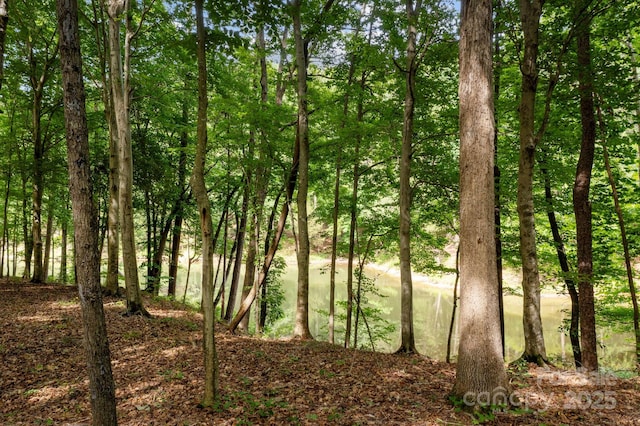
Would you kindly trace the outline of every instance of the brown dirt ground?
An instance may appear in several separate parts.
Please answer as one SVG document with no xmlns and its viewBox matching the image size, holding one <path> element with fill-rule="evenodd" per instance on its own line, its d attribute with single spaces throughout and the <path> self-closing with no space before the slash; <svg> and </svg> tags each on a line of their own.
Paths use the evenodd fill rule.
<svg viewBox="0 0 640 426">
<path fill-rule="evenodd" d="M 474 418 L 452 406 L 446 397 L 454 382 L 455 366 L 417 356 L 405 356 L 349 350 L 323 343 L 306 341 L 272 341 L 220 333 L 216 336 L 220 366 L 221 407 L 217 411 L 197 408 L 203 384 L 200 314 L 186 310 L 174 302 L 145 300 L 153 319 L 120 316 L 124 306 L 121 300 L 106 298 L 105 306 L 117 392 L 118 419 L 121 425 L 234 425 L 238 424 L 381 425 L 446 425 L 473 424 Z M 80 315 L 77 291 L 72 286 L 36 285 L 3 280 L 0 285 L 0 423 L 6 425 L 90 425 L 88 390 L 82 346 Z M 512 385 L 523 409 L 496 413 L 485 424 L 512 425 L 640 425 L 640 380 L 586 375 L 568 371 L 531 368 L 527 371 L 511 372 Z"/>
</svg>

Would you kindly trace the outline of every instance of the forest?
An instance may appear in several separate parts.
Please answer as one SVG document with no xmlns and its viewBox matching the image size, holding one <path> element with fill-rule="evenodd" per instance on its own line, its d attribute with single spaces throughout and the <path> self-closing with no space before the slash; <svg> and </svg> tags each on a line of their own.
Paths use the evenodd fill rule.
<svg viewBox="0 0 640 426">
<path fill-rule="evenodd" d="M 0 228 L 1 354 L 6 371 L 0 374 L 1 421 L 11 424 L 117 424 L 261 424 L 462 424 L 492 421 L 502 424 L 634 423 L 640 415 L 640 317 L 635 282 L 640 266 L 640 2 L 613 0 L 405 0 L 320 1 L 124 0 L 0 0 Z M 422 296 L 433 281 L 442 285 L 436 306 L 446 291 L 444 319 L 430 320 Z M 79 365 L 55 364 L 55 353 L 88 366 L 75 378 Z M 309 397 L 285 386 L 290 380 L 305 384 Z M 380 269 L 395 273 L 393 284 L 380 283 Z M 551 335 L 562 340 L 562 357 L 550 346 Z M 557 324 L 544 319 L 552 304 Z M 610 336 L 617 337 L 615 350 L 607 347 Z M 438 356 L 426 344 L 439 344 Z M 149 369 L 159 372 L 155 386 Z"/>
</svg>

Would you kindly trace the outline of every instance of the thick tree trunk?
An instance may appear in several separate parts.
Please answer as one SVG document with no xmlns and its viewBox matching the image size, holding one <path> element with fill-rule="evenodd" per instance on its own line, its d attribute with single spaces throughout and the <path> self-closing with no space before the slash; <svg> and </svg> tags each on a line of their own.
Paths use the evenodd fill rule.
<svg viewBox="0 0 640 426">
<path fill-rule="evenodd" d="M 593 78 L 591 64 L 590 29 L 590 20 L 583 13 L 576 16 L 576 29 L 578 72 L 582 133 L 580 154 L 576 170 L 576 174 L 573 192 L 573 204 L 576 221 L 578 272 L 578 278 L 582 364 L 583 368 L 588 371 L 597 371 L 598 365 L 593 281 L 592 224 L 591 204 L 589 198 L 590 184 L 595 148 L 595 124 L 593 90 Z M 577 0 L 577 10 L 585 12 L 585 0 Z"/>
<path fill-rule="evenodd" d="M 493 110 L 491 36 L 492 24 L 492 0 L 463 0 L 461 16 L 459 97 L 460 103 L 460 277 L 461 286 L 459 319 L 461 331 L 456 378 L 452 393 L 465 401 L 469 408 L 478 409 L 482 403 L 492 405 L 509 404 L 509 385 L 504 366 L 501 344 L 495 250 L 493 161 L 494 120 Z"/>
<path fill-rule="evenodd" d="M 523 326 L 525 343 L 523 359 L 543 366 L 547 361 L 540 310 L 540 284 L 536 244 L 535 215 L 533 192 L 533 173 L 535 162 L 535 152 L 538 141 L 534 134 L 535 120 L 535 104 L 538 81 L 537 65 L 539 25 L 544 0 L 520 0 L 520 16 L 524 37 L 524 55 L 520 67 L 522 77 L 520 106 L 518 110 L 520 123 L 519 128 L 520 144 L 517 205 L 520 235 L 520 254 L 522 266 L 523 306 Z"/>
<path fill-rule="evenodd" d="M 77 255 L 78 286 L 83 320 L 83 332 L 89 379 L 90 398 L 92 410 L 92 423 L 96 426 L 109 426 L 117 424 L 115 395 L 115 388 L 112 376 L 110 355 L 102 302 L 100 279 L 100 255 L 98 251 L 98 234 L 97 213 L 92 199 L 93 189 L 91 185 L 88 134 L 85 107 L 85 95 L 82 77 L 82 65 L 78 27 L 78 12 L 76 0 L 57 0 L 58 29 L 60 36 L 60 44 L 68 157 L 69 179 L 75 234 L 75 251 Z"/>
<path fill-rule="evenodd" d="M 204 396 L 201 404 L 206 407 L 214 407 L 218 398 L 217 392 L 218 384 L 218 371 L 214 332 L 215 318 L 215 311 L 213 303 L 213 261 L 214 249 L 212 241 L 213 233 L 213 227 L 211 215 L 211 209 L 204 178 L 204 170 L 207 146 L 207 112 L 208 106 L 207 89 L 206 46 L 206 36 L 204 24 L 203 0 L 195 0 L 196 14 L 197 38 L 198 86 L 197 143 L 195 162 L 191 183 L 200 216 L 202 248 L 202 284 L 203 302 L 202 307 L 204 319 L 203 336 L 203 346 L 205 377 Z"/>
<path fill-rule="evenodd" d="M 298 287 L 294 330 L 293 335 L 298 338 L 307 339 L 313 338 L 309 329 L 309 257 L 310 253 L 307 206 L 309 178 L 309 136 L 308 125 L 307 92 L 308 40 L 303 39 L 301 16 L 301 0 L 293 0 L 291 4 L 293 22 L 297 71 L 297 85 L 298 105 L 297 120 L 296 143 L 299 147 L 299 169 L 297 202 L 298 218 L 297 222 L 298 230 L 298 248 L 297 253 L 298 275 Z"/>
</svg>

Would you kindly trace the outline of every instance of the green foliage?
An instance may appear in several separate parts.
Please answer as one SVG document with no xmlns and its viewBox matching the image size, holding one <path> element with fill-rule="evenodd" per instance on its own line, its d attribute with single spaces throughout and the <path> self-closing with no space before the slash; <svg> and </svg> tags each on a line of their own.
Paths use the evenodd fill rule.
<svg viewBox="0 0 640 426">
<path fill-rule="evenodd" d="M 224 393 L 217 403 L 216 410 L 221 411 L 225 411 L 233 409 L 239 409 L 242 414 L 237 420 L 237 424 L 242 424 L 246 425 L 253 424 L 258 420 L 265 421 L 274 414 L 274 409 L 286 407 L 287 403 L 273 394 L 272 397 L 258 397 L 248 391 L 239 391 L 231 394 Z"/>
<path fill-rule="evenodd" d="M 265 302 L 266 300 L 267 314 L 265 324 L 265 334 L 270 335 L 279 335 L 279 331 L 282 327 L 281 320 L 286 317 L 282 305 L 284 301 L 284 296 L 282 276 L 286 268 L 286 263 L 284 258 L 277 255 L 274 259 L 267 278 L 266 283 L 267 288 Z"/>
</svg>

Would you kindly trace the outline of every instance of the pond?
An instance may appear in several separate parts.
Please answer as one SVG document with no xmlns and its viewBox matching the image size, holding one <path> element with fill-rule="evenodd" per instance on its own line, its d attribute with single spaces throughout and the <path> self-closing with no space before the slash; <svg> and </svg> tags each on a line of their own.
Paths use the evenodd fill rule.
<svg viewBox="0 0 640 426">
<path fill-rule="evenodd" d="M 446 356 L 447 340 L 451 317 L 454 275 L 431 277 L 414 274 L 414 327 L 417 350 L 422 354 L 443 361 Z M 391 352 L 399 347 L 400 339 L 399 327 L 400 321 L 400 279 L 395 269 L 367 266 L 364 274 L 374 283 L 379 295 L 371 294 L 367 295 L 369 305 L 378 308 L 382 318 L 395 326 L 395 331 L 388 336 L 388 343 L 378 341 L 375 349 L 379 351 Z M 568 336 L 560 330 L 570 308 L 569 296 L 543 293 L 541 305 L 544 335 L 548 355 L 554 362 L 572 364 L 572 352 Z M 327 314 L 329 307 L 329 261 L 315 260 L 310 267 L 310 329 L 315 338 L 327 340 Z M 632 370 L 634 365 L 633 333 L 620 333 L 607 325 L 598 325 L 599 359 L 602 367 L 612 370 Z M 504 301 L 506 356 L 508 363 L 520 357 L 524 342 L 522 320 L 522 296 L 508 295 Z M 286 317 L 275 325 L 272 336 L 279 337 L 290 334 L 293 328 L 297 283 L 297 267 L 294 257 L 287 259 L 287 267 L 282 279 L 285 298 L 283 307 Z M 346 301 L 347 263 L 338 263 L 336 279 L 336 301 Z M 190 275 L 188 297 L 196 301 L 200 298 L 200 277 L 199 264 L 194 264 Z M 370 347 L 365 327 L 361 326 L 359 333 L 359 345 Z M 452 355 L 454 359 L 457 352 L 458 332 L 457 320 L 454 326 Z M 183 294 L 185 274 L 182 270 L 177 291 L 179 297 Z M 344 325 L 336 319 L 336 339 L 343 334 Z M 337 314 L 344 311 L 337 307 Z"/>
</svg>

